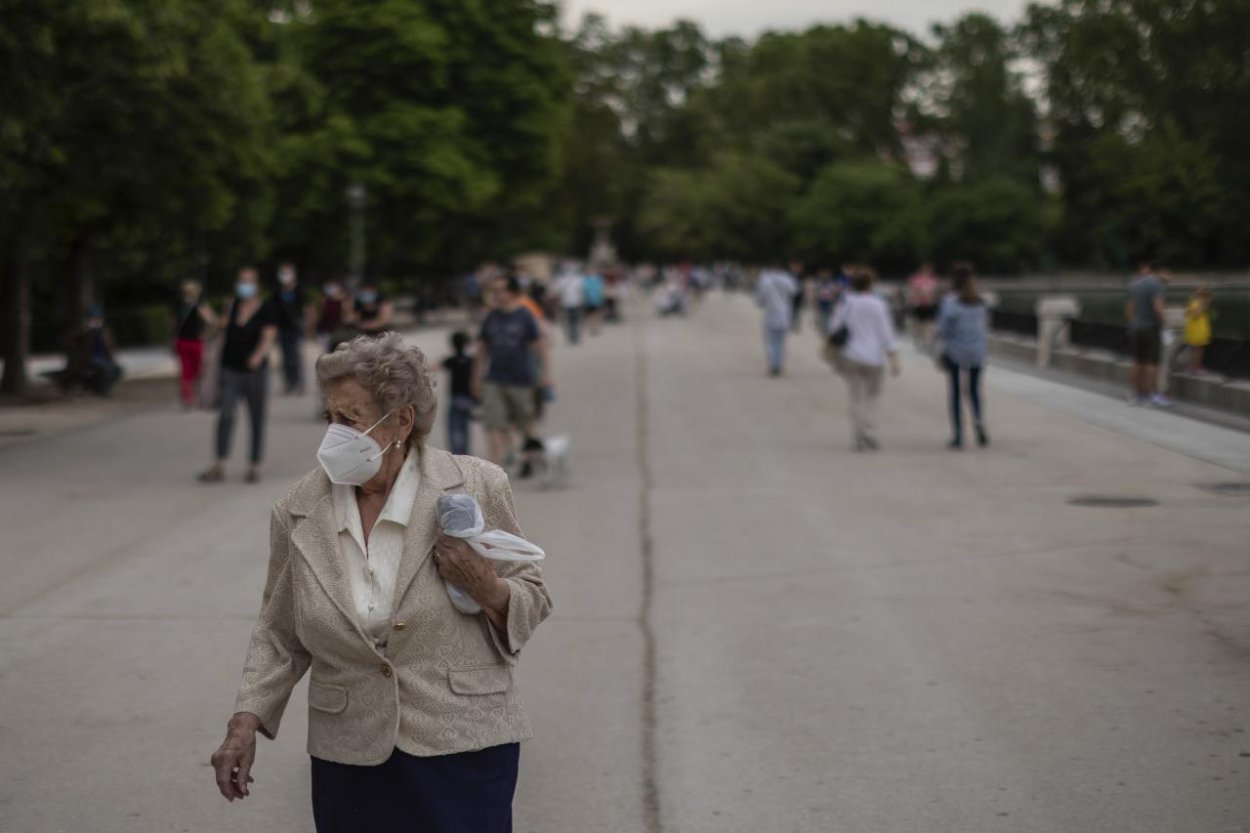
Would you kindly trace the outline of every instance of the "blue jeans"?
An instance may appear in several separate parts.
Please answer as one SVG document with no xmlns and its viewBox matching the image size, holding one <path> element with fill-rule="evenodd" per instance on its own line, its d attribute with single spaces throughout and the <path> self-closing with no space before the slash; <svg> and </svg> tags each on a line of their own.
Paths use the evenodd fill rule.
<svg viewBox="0 0 1250 833">
<path fill-rule="evenodd" d="M 943 354 L 942 361 L 948 375 L 950 421 L 952 429 L 952 440 L 962 441 L 961 370 L 967 373 L 967 392 L 975 428 L 979 432 L 983 429 L 982 408 L 980 390 L 981 366 L 962 368 Z"/>
<path fill-rule="evenodd" d="M 452 454 L 464 455 L 470 453 L 470 425 L 472 410 L 472 403 L 464 401 L 459 397 L 454 397 L 449 407 L 447 419 L 448 441 L 448 449 Z"/>
<path fill-rule="evenodd" d="M 787 328 L 764 327 L 764 339 L 768 364 L 770 372 L 779 372 L 783 369 L 785 358 L 785 345 L 788 332 Z"/>
<path fill-rule="evenodd" d="M 579 343 L 582 314 L 582 309 L 578 307 L 564 307 L 566 336 L 569 343 L 574 345 Z"/>
<path fill-rule="evenodd" d="M 828 329 L 828 322 L 832 313 L 833 307 L 833 301 L 828 301 L 822 300 L 818 302 L 818 309 L 816 325 L 819 333 L 826 336 L 829 334 Z"/>
</svg>

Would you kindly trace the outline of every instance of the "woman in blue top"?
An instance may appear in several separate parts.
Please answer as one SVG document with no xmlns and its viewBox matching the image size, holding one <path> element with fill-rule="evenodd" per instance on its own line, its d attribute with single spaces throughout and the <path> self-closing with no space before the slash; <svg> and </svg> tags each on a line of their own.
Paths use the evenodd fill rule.
<svg viewBox="0 0 1250 833">
<path fill-rule="evenodd" d="M 598 273 L 591 271 L 584 277 L 583 286 L 588 326 L 592 335 L 596 335 L 600 327 L 605 299 L 605 285 L 602 277 Z"/>
<path fill-rule="evenodd" d="M 952 435 L 948 447 L 955 451 L 963 447 L 961 403 L 961 375 L 967 375 L 967 391 L 978 445 L 984 447 L 990 444 L 983 417 L 980 385 L 982 369 L 986 359 L 988 332 L 988 313 L 985 303 L 975 288 L 971 267 L 966 264 L 957 264 L 952 270 L 953 292 L 942 301 L 935 332 L 942 345 L 941 364 L 948 373 L 950 412 Z"/>
</svg>

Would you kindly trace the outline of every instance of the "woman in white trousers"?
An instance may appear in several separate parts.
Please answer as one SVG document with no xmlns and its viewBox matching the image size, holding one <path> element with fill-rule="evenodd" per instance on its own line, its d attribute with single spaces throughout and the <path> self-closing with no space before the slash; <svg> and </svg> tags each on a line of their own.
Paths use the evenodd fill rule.
<svg viewBox="0 0 1250 833">
<path fill-rule="evenodd" d="M 879 446 L 875 431 L 875 415 L 886 366 L 894 377 L 900 373 L 897 340 L 888 304 L 872 292 L 875 275 L 870 269 L 862 268 L 853 271 L 851 289 L 831 315 L 828 330 L 831 340 L 842 340 L 837 357 L 837 369 L 846 382 L 850 399 L 850 415 L 854 446 L 857 451 L 877 450 Z"/>
</svg>

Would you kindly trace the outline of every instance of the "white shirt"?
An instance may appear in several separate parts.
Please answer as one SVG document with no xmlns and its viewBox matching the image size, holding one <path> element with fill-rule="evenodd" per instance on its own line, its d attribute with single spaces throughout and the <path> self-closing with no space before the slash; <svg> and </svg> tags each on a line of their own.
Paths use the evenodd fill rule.
<svg viewBox="0 0 1250 833">
<path fill-rule="evenodd" d="M 849 339 L 842 349 L 842 355 L 845 359 L 861 364 L 877 367 L 885 366 L 888 354 L 897 352 L 897 341 L 889 308 L 884 300 L 871 293 L 848 292 L 832 313 L 829 321 L 828 332 L 832 334 L 845 324 L 849 331 Z"/>
<path fill-rule="evenodd" d="M 557 280 L 556 287 L 565 308 L 580 308 L 585 305 L 585 289 L 583 275 L 575 273 L 566 273 Z"/>
<path fill-rule="evenodd" d="M 399 567 L 402 559 L 407 528 L 419 488 L 420 476 L 417 451 L 410 450 L 389 496 L 373 528 L 366 545 L 354 486 L 333 485 L 332 495 L 339 536 L 340 549 L 346 565 L 359 624 L 379 647 L 384 646 L 390 633 Z"/>
<path fill-rule="evenodd" d="M 756 302 L 763 310 L 764 326 L 771 329 L 789 329 L 792 323 L 793 299 L 799 290 L 798 284 L 789 273 L 778 270 L 768 270 L 761 273 L 756 288 Z"/>
</svg>

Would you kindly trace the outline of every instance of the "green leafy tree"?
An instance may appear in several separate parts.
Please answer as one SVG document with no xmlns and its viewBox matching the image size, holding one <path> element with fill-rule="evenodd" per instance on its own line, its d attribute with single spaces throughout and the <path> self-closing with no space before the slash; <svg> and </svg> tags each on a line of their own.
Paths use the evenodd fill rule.
<svg viewBox="0 0 1250 833">
<path fill-rule="evenodd" d="M 1054 133 L 1053 158 L 1064 184 L 1063 254 L 1069 261 L 1106 261 L 1105 231 L 1112 226 L 1130 255 L 1152 257 L 1166 250 L 1176 264 L 1211 267 L 1241 265 L 1250 257 L 1250 243 L 1239 220 L 1250 211 L 1250 159 L 1243 150 L 1250 126 L 1250 65 L 1245 58 L 1244 34 L 1250 27 L 1250 4 L 1242 0 L 1214 3 L 1179 3 L 1154 0 L 1065 0 L 1055 5 L 1030 5 L 1020 32 L 1032 56 L 1044 70 L 1049 117 Z M 1148 202 L 1131 205 L 1122 202 L 1129 193 Z"/>
<path fill-rule="evenodd" d="M 566 239 L 573 251 L 585 251 L 590 241 L 589 220 L 603 215 L 615 219 L 617 246 L 627 258 L 655 256 L 654 239 L 638 227 L 649 182 L 665 181 L 667 177 L 650 174 L 666 169 L 701 167 L 711 161 L 705 114 L 691 103 L 714 76 L 715 49 L 696 24 L 681 20 L 668 28 L 652 31 L 631 27 L 614 33 L 601 15 L 584 16 L 568 42 L 574 73 L 574 117 L 576 125 L 561 186 L 555 200 L 555 210 L 563 213 L 571 233 Z"/>
<path fill-rule="evenodd" d="M 904 98 L 916 72 L 926 61 L 926 49 L 915 40 L 897 29 L 860 20 L 852 26 L 818 26 L 799 33 L 766 33 L 750 47 L 732 40 L 721 47 L 721 76 L 697 101 L 708 112 L 712 133 L 740 151 L 767 157 L 809 182 L 824 165 L 852 158 L 897 158 L 902 150 L 895 121 L 904 113 Z"/>
<path fill-rule="evenodd" d="M 304 134 L 291 142 L 293 159 L 285 186 L 305 225 L 286 231 L 285 239 L 309 244 L 299 228 L 324 228 L 332 247 L 319 249 L 316 262 L 342 262 L 347 210 L 344 194 L 353 181 L 367 186 L 371 269 L 387 273 L 460 266 L 489 254 L 493 247 L 519 245 L 513 227 L 533 218 L 560 172 L 569 125 L 568 76 L 563 47 L 551 33 L 555 8 L 537 0 L 441 0 L 423 3 L 389 0 L 364 5 L 346 0 L 317 2 L 311 15 L 297 23 L 296 37 L 302 60 L 319 87 Z M 300 181 L 309 174 L 306 191 L 299 192 Z"/>
<path fill-rule="evenodd" d="M 798 251 L 806 260 L 824 263 L 856 262 L 873 266 L 885 273 L 897 274 L 913 267 L 925 249 L 925 226 L 919 185 L 899 166 L 875 162 L 832 164 L 821 171 L 805 196 L 794 205 L 791 216 Z"/>
<path fill-rule="evenodd" d="M 185 266 L 190 264 L 194 229 L 226 228 L 239 214 L 240 193 L 263 194 L 267 172 L 267 98 L 254 61 L 236 26 L 254 12 L 240 0 L 209 7 L 186 0 L 129 0 L 123 3 L 23 4 L 5 10 L 6 36 L 0 41 L 8 86 L 21 104 L 6 114 L 0 178 L 8 203 L 21 209 L 5 214 L 5 230 L 0 235 L 24 261 L 35 255 L 65 305 L 64 323 L 81 321 L 83 307 L 95 297 L 95 276 Z M 6 370 L 20 359 L 21 343 L 6 345 Z M 12 273 L 29 284 L 30 263 Z M 27 291 L 16 306 L 24 307 L 37 292 Z M 18 390 L 23 380 L 12 376 L 5 386 Z"/>
<path fill-rule="evenodd" d="M 931 256 L 943 269 L 956 261 L 971 261 L 982 273 L 1002 275 L 1016 274 L 1037 267 L 1048 236 L 1046 208 L 1035 189 L 1011 179 L 1001 178 L 964 185 L 952 185 L 938 192 L 927 202 L 929 250 Z"/>
<path fill-rule="evenodd" d="M 800 190 L 797 178 L 769 160 L 735 154 L 720 154 L 707 169 L 661 169 L 654 174 L 641 214 L 641 228 L 652 237 L 657 255 L 674 259 L 723 259 L 760 263 L 781 260 L 789 246 L 788 210 Z"/>
<path fill-rule="evenodd" d="M 1009 32 L 987 14 L 971 13 L 948 25 L 936 24 L 932 31 L 939 42 L 933 56 L 932 70 L 926 76 L 928 82 L 927 103 L 932 109 L 927 126 L 940 138 L 950 167 L 959 170 L 958 180 L 969 184 L 1002 176 L 1037 188 L 1039 171 L 1038 122 L 1035 105 L 1025 91 L 1023 76 L 1012 67 L 1021 56 Z"/>
</svg>

